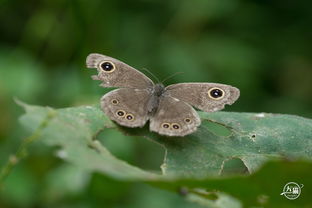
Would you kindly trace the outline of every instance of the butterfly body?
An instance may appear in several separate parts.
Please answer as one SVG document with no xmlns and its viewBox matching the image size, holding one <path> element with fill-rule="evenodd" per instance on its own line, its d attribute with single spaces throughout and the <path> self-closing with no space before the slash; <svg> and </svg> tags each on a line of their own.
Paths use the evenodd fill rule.
<svg viewBox="0 0 312 208">
<path fill-rule="evenodd" d="M 142 73 L 128 65 L 116 59 L 100 54 L 90 54 L 87 58 L 87 68 L 96 68 L 99 74 L 92 76 L 93 79 L 103 81 L 99 86 L 106 87 L 120 87 L 104 95 L 101 99 L 101 108 L 108 117 L 121 125 L 129 127 L 143 127 L 149 119 L 150 130 L 163 135 L 172 136 L 184 136 L 195 132 L 201 122 L 199 116 L 192 106 L 207 112 L 217 111 L 223 108 L 225 104 L 232 104 L 239 96 L 239 90 L 232 86 L 215 83 L 183 83 L 170 85 L 166 87 L 162 83 L 155 84 L 146 76 Z"/>
<path fill-rule="evenodd" d="M 165 88 L 163 84 L 157 83 L 159 84 L 154 85 L 152 91 L 150 99 L 148 103 L 148 112 L 151 117 L 155 112 L 156 112 L 159 105 L 159 102 L 161 98 L 162 97 L 165 90 Z"/>
</svg>

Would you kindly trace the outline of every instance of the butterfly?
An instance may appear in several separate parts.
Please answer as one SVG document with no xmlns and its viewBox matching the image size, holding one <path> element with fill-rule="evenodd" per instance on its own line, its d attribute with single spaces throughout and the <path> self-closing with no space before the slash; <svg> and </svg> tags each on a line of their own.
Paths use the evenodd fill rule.
<svg viewBox="0 0 312 208">
<path fill-rule="evenodd" d="M 201 119 L 193 107 L 206 112 L 211 112 L 223 109 L 226 104 L 233 104 L 238 98 L 241 92 L 237 88 L 227 85 L 215 83 L 181 83 L 170 85 L 166 87 L 160 83 L 154 84 L 153 81 L 144 74 L 132 67 L 118 60 L 111 57 L 95 53 L 92 53 L 87 56 L 86 63 L 88 68 L 97 68 L 98 75 L 93 75 L 92 79 L 101 81 L 100 86 L 107 88 L 120 88 L 110 91 L 101 98 L 101 108 L 108 117 L 120 125 L 133 128 L 136 127 L 143 127 L 149 120 L 149 125 L 150 131 L 156 132 L 162 135 L 171 136 L 184 136 L 195 132 L 201 123 Z"/>
</svg>

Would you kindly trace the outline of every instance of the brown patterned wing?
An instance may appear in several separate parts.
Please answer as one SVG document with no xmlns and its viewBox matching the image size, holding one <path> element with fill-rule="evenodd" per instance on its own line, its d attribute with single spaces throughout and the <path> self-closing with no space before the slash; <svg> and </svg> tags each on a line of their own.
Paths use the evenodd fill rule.
<svg viewBox="0 0 312 208">
<path fill-rule="evenodd" d="M 128 65 L 118 60 L 111 57 L 95 53 L 93 53 L 88 55 L 86 62 L 88 68 L 96 68 L 99 74 L 92 76 L 93 79 L 102 81 L 101 86 L 106 87 L 123 87 L 141 89 L 152 88 L 154 84 L 148 77 L 139 71 Z"/>
<path fill-rule="evenodd" d="M 150 118 L 150 130 L 158 133 L 163 135 L 172 136 L 184 136 L 193 133 L 201 123 L 200 119 L 196 111 L 188 104 L 182 101 L 172 97 L 168 96 L 163 96 L 160 100 L 158 108 L 154 116 Z"/>
<path fill-rule="evenodd" d="M 123 88 L 121 89 L 117 89 L 110 92 L 104 95 L 101 99 L 101 107 L 105 114 L 112 120 L 123 126 L 130 127 L 142 127 L 146 122 L 149 118 L 148 113 L 148 102 L 151 95 L 149 90 L 132 89 L 128 88 Z"/>
<path fill-rule="evenodd" d="M 239 97 L 240 93 L 239 89 L 236 88 L 229 85 L 220 84 L 216 83 L 182 83 L 178 84 L 174 84 L 167 87 L 165 93 L 170 96 L 174 97 L 191 105 L 197 108 L 206 112 L 210 112 L 217 111 L 223 109 L 226 104 L 230 105 L 234 103 Z"/>
</svg>

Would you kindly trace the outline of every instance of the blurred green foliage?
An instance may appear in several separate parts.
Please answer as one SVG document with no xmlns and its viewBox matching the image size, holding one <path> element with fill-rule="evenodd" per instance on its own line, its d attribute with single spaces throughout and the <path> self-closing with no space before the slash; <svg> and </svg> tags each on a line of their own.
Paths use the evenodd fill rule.
<svg viewBox="0 0 312 208">
<path fill-rule="evenodd" d="M 17 117 L 23 112 L 13 101 L 13 97 L 17 97 L 25 102 L 56 107 L 64 107 L 98 103 L 100 96 L 109 90 L 98 87 L 99 83 L 92 81 L 90 77 L 95 72 L 85 68 L 85 57 L 92 52 L 102 53 L 119 59 L 139 69 L 147 68 L 161 80 L 177 72 L 185 72 L 169 80 L 166 84 L 195 81 L 226 83 L 238 87 L 241 91 L 241 98 L 232 106 L 228 106 L 225 110 L 247 112 L 267 112 L 299 115 L 308 117 L 312 117 L 312 60 L 312 32 L 311 25 L 312 21 L 311 2 L 307 0 L 291 1 L 275 0 L 271 1 L 217 0 L 172 1 L 150 0 L 95 0 L 91 1 L 73 0 L 1 0 L 0 8 L 0 166 L 6 161 L 11 153 L 16 150 L 20 140 L 28 136 L 17 123 Z M 94 173 L 86 183 L 84 175 L 71 176 L 74 170 L 52 156 L 55 150 L 34 144 L 31 149 L 31 156 L 17 166 L 1 189 L 0 200 L 0 208 L 23 207 L 179 207 L 196 207 L 177 196 L 145 185 L 119 182 Z M 163 157 L 163 149 L 141 138 L 127 137 L 112 134 L 111 139 L 104 141 L 105 145 L 118 157 L 143 168 L 159 171 L 159 166 Z M 67 181 L 66 176 L 73 179 L 70 185 L 60 182 Z"/>
</svg>

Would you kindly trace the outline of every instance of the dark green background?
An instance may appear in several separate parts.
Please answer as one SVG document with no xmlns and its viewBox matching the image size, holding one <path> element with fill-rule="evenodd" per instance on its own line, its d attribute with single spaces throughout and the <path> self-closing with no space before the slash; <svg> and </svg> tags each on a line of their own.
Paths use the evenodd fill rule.
<svg viewBox="0 0 312 208">
<path fill-rule="evenodd" d="M 95 0 L 91 1 L 31 0 L 1 0 L 0 5 L 0 166 L 5 162 L 10 154 L 16 150 L 20 140 L 29 135 L 18 125 L 17 120 L 22 111 L 13 101 L 14 97 L 31 104 L 52 106 L 58 108 L 98 103 L 101 96 L 109 90 L 98 87 L 98 83 L 89 77 L 96 72 L 85 68 L 85 57 L 92 52 L 102 53 L 119 59 L 140 70 L 146 68 L 161 80 L 177 72 L 184 72 L 168 80 L 166 84 L 181 82 L 215 82 L 228 84 L 238 87 L 241 91 L 241 98 L 232 106 L 227 106 L 226 111 L 251 112 L 267 112 L 289 114 L 312 117 L 312 1 L 260 0 L 256 1 L 238 0 L 180 0 L 169 1 L 153 0 Z M 0 195 L 0 207 L 148 207 L 194 207 L 175 194 L 159 190 L 146 185 L 118 182 L 97 174 L 77 180 L 80 184 L 55 183 L 63 180 L 62 167 L 67 165 L 54 157 L 55 151 L 36 143 L 30 150 L 30 156 L 16 167 L 2 188 Z M 141 138 L 126 137 L 112 133 L 101 141 L 118 157 L 142 168 L 158 171 L 163 158 L 163 149 Z"/>
</svg>

